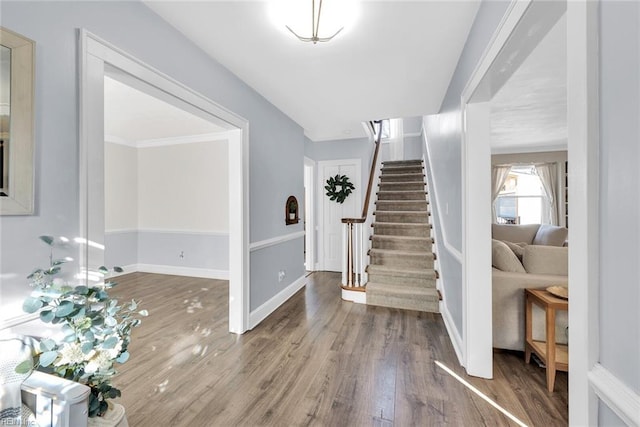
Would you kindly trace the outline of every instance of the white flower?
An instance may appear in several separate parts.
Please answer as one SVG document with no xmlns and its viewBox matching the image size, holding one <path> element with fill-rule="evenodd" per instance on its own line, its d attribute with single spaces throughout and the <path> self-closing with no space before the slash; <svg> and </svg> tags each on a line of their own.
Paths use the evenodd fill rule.
<svg viewBox="0 0 640 427">
<path fill-rule="evenodd" d="M 113 363 L 113 359 L 110 353 L 111 350 L 99 350 L 94 356 L 87 364 L 84 370 L 86 374 L 93 374 L 99 371 L 107 370 L 111 368 Z"/>
<path fill-rule="evenodd" d="M 119 340 L 118 342 L 113 349 L 110 349 L 106 350 L 112 359 L 116 359 L 120 354 L 122 350 L 122 340 Z"/>
<path fill-rule="evenodd" d="M 78 364 L 90 359 L 93 356 L 94 350 L 91 350 L 88 354 L 84 354 L 79 343 L 65 343 L 59 351 L 61 358 L 55 364 L 55 366 L 69 365 L 73 365 Z"/>
<path fill-rule="evenodd" d="M 48 284 L 48 280 L 47 278 L 42 271 L 38 271 L 40 272 L 34 272 L 32 278 L 32 286 L 40 287 L 44 287 Z"/>
</svg>

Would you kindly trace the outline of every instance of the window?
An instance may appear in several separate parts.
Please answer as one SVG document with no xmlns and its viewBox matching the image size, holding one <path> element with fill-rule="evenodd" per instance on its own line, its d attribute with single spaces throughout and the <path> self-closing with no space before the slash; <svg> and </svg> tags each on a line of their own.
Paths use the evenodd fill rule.
<svg viewBox="0 0 640 427">
<path fill-rule="evenodd" d="M 398 134 L 398 119 L 383 119 L 375 123 L 374 125 L 376 133 L 377 134 L 380 128 L 382 133 L 381 138 L 382 141 L 389 141 L 390 139 L 397 138 Z"/>
<path fill-rule="evenodd" d="M 541 181 L 536 172 L 535 166 L 530 165 L 524 166 L 514 165 L 511 170 L 495 202 L 496 215 L 498 223 L 509 224 L 534 224 L 549 223 L 549 215 L 550 205 L 548 200 L 545 195 Z"/>
</svg>

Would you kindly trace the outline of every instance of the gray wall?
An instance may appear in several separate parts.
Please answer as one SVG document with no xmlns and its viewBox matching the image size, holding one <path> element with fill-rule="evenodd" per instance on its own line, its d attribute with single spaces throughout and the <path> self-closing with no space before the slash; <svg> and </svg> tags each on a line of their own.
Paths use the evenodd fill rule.
<svg viewBox="0 0 640 427">
<path fill-rule="evenodd" d="M 2 281 L 1 290 L 3 306 L 21 300 L 30 290 L 24 277 L 36 266 L 46 262 L 47 250 L 36 239 L 41 234 L 76 236 L 79 232 L 78 148 L 77 28 L 85 28 L 250 121 L 250 240 L 254 242 L 284 235 L 304 229 L 302 224 L 286 227 L 283 216 L 284 206 L 287 196 L 293 194 L 300 200 L 303 196 L 303 129 L 225 68 L 207 55 L 140 2 L 20 2 L 2 1 L 2 25 L 36 41 L 36 177 L 36 213 L 30 216 L 1 218 L 0 264 Z M 303 241 L 300 237 L 297 246 L 288 242 L 271 248 L 283 259 L 300 259 L 299 265 L 292 265 L 284 282 L 278 282 L 276 266 L 251 267 L 251 307 L 257 307 L 303 274 L 302 250 Z"/>
<path fill-rule="evenodd" d="M 305 156 L 317 162 L 322 161 L 346 159 L 361 159 L 361 182 L 366 186 L 369 178 L 370 167 L 373 155 L 374 145 L 368 138 L 358 138 L 318 142 L 314 142 L 305 137 L 304 154 Z"/>
<path fill-rule="evenodd" d="M 637 221 L 640 216 L 640 176 L 638 172 L 640 131 L 639 127 L 640 103 L 640 2 L 600 2 L 600 120 L 600 253 L 600 362 L 603 366 L 637 393 L 640 393 L 640 273 L 640 228 Z M 599 416 L 601 425 L 623 425 L 610 410 L 602 410 Z"/>
<path fill-rule="evenodd" d="M 105 264 L 109 266 L 119 266 L 123 267 L 140 264 L 163 267 L 189 268 L 211 270 L 218 272 L 228 272 L 229 268 L 229 238 L 228 234 L 199 232 L 183 232 L 148 230 L 130 230 L 121 232 L 110 232 L 105 235 Z M 184 256 L 180 258 L 180 252 L 184 252 Z"/>
<path fill-rule="evenodd" d="M 422 116 L 418 116 L 414 117 L 403 118 L 403 134 L 420 134 L 422 129 Z"/>
<path fill-rule="evenodd" d="M 404 141 L 404 159 L 409 160 L 421 159 L 423 154 L 423 138 L 420 136 L 405 136 Z"/>
<path fill-rule="evenodd" d="M 444 99 L 439 114 L 425 117 L 426 138 L 431 156 L 432 174 L 438 187 L 436 189 L 442 205 L 439 207 L 440 217 L 435 221 L 436 235 L 442 236 L 444 230 L 451 245 L 460 252 L 462 248 L 461 170 L 461 122 L 460 97 L 465 86 L 502 18 L 510 2 L 504 1 L 482 2 Z M 462 336 L 462 309 L 461 284 L 462 270 L 461 265 L 447 250 L 439 252 L 439 260 L 443 278 L 443 285 L 446 297 L 445 303 L 461 336 Z"/>
</svg>

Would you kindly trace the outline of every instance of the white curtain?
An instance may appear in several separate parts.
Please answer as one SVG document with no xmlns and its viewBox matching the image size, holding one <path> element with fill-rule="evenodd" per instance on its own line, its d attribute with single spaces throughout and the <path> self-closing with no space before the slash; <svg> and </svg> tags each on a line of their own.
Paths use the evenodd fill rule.
<svg viewBox="0 0 640 427">
<path fill-rule="evenodd" d="M 492 171 L 492 218 L 494 223 L 498 222 L 497 221 L 497 214 L 495 208 L 495 202 L 498 196 L 500 191 L 504 184 L 511 170 L 511 165 L 499 165 L 497 166 L 493 166 Z"/>
<path fill-rule="evenodd" d="M 535 165 L 537 175 L 538 175 L 541 181 L 545 195 L 549 202 L 550 206 L 549 212 L 550 216 L 550 224 L 554 225 L 558 225 L 557 187 L 557 167 L 555 163 L 546 163 L 546 164 Z"/>
</svg>

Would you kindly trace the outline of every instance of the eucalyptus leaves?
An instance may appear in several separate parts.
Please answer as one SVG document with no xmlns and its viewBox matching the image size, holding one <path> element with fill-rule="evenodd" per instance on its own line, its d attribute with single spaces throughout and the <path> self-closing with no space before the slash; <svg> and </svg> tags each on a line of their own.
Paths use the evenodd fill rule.
<svg viewBox="0 0 640 427">
<path fill-rule="evenodd" d="M 34 291 L 24 302 L 23 309 L 29 313 L 39 312 L 40 319 L 45 323 L 60 324 L 62 328 L 62 339 L 43 339 L 33 361 L 26 361 L 20 364 L 16 370 L 20 372 L 27 372 L 35 367 L 41 367 L 46 372 L 88 385 L 91 389 L 89 405 L 89 417 L 101 416 L 108 408 L 107 399 L 121 396 L 121 391 L 111 385 L 111 378 L 117 373 L 114 366 L 117 363 L 125 363 L 129 358 L 128 348 L 132 328 L 139 326 L 141 322 L 140 317 L 147 316 L 147 310 L 138 310 L 138 303 L 134 300 L 122 305 L 108 295 L 108 290 L 117 284 L 111 282 L 72 286 L 56 276 L 61 272 L 62 266 L 67 260 L 53 258 L 53 249 L 57 242 L 52 236 L 41 236 L 40 239 L 51 247 L 49 263 L 49 268 L 37 268 L 28 278 L 32 280 Z M 109 269 L 100 266 L 99 272 L 103 274 L 109 273 Z M 122 268 L 114 267 L 113 271 L 122 272 Z"/>
<path fill-rule="evenodd" d="M 326 195 L 329 196 L 330 200 L 342 204 L 349 195 L 355 190 L 355 186 L 350 182 L 348 176 L 338 174 L 334 177 L 330 177 L 326 182 L 325 189 L 327 191 Z"/>
</svg>

